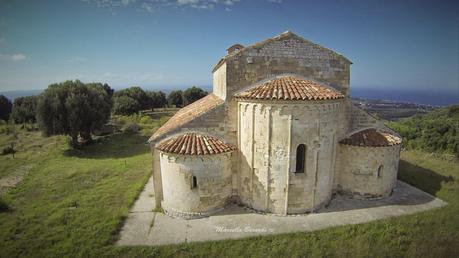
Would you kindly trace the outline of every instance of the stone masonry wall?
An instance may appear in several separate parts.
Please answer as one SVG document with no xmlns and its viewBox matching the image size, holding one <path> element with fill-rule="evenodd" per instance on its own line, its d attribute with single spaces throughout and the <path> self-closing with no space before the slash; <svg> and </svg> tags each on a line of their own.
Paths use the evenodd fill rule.
<svg viewBox="0 0 459 258">
<path fill-rule="evenodd" d="M 240 101 L 239 106 L 239 142 L 238 147 L 240 151 L 239 164 L 239 170 L 240 174 L 238 182 L 239 195 L 243 203 L 255 209 L 279 214 L 292 213 L 302 213 L 325 204 L 330 200 L 332 192 L 337 139 L 336 134 L 339 108 L 341 101 L 321 102 L 254 102 Z M 306 154 L 305 173 L 295 173 L 296 159 L 296 149 L 299 144 L 305 144 L 307 148 Z"/>
<path fill-rule="evenodd" d="M 177 155 L 165 153 L 161 153 L 160 158 L 162 174 L 163 201 L 162 206 L 167 213 L 173 216 L 185 218 L 195 218 L 205 216 L 221 209 L 229 202 L 232 194 L 232 190 L 231 153 L 212 155 L 190 156 L 192 155 Z M 194 175 L 197 179 L 197 187 L 192 189 L 192 178 Z"/>
<path fill-rule="evenodd" d="M 389 195 L 395 186 L 396 182 L 400 151 L 400 145 L 384 147 L 364 147 L 339 144 L 339 152 L 337 168 L 339 175 L 339 180 L 338 187 L 340 191 L 346 193 L 361 197 L 385 197 Z"/>
<path fill-rule="evenodd" d="M 226 94 L 227 98 L 236 92 L 257 82 L 274 76 L 286 73 L 297 74 L 316 81 L 324 83 L 342 92 L 347 96 L 349 91 L 350 71 L 350 63 L 346 60 L 330 51 L 311 43 L 306 42 L 295 37 L 282 40 L 276 40 L 257 47 L 252 47 L 226 59 L 227 70 L 226 75 L 227 90 Z"/>
</svg>

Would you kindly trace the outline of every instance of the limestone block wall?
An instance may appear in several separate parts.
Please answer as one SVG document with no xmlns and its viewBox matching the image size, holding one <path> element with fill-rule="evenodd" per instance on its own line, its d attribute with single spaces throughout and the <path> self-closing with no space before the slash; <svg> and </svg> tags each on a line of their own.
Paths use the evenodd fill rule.
<svg viewBox="0 0 459 258">
<path fill-rule="evenodd" d="M 356 106 L 351 102 L 349 101 L 347 104 L 347 111 L 350 119 L 349 124 L 349 132 L 356 131 L 365 128 L 373 128 L 386 129 L 386 128 L 382 121 L 366 112 L 366 111 Z"/>
<path fill-rule="evenodd" d="M 275 40 L 265 44 L 262 44 L 258 47 L 254 46 L 226 59 L 226 75 L 227 91 L 226 96 L 231 96 L 237 91 L 267 78 L 286 73 L 294 73 L 326 84 L 342 92 L 347 96 L 349 91 L 350 71 L 350 62 L 333 52 L 317 45 L 294 37 L 281 40 Z"/>
<path fill-rule="evenodd" d="M 400 152 L 400 145 L 381 147 L 363 147 L 339 144 L 339 149 L 337 171 L 339 174 L 339 180 L 338 187 L 340 191 L 360 197 L 366 197 L 370 198 L 379 197 L 385 197 L 390 195 L 396 183 Z"/>
<path fill-rule="evenodd" d="M 222 99 L 226 100 L 226 86 L 227 80 L 226 67 L 227 67 L 226 63 L 223 63 L 217 70 L 213 72 L 213 93 Z"/>
<path fill-rule="evenodd" d="M 232 175 L 231 166 L 231 153 L 226 153 L 214 155 L 201 155 L 197 156 L 187 155 L 179 155 L 160 152 L 160 160 L 163 197 L 162 206 L 166 213 L 172 216 L 189 219 L 202 217 L 217 211 L 225 206 L 231 198 L 232 192 L 232 184 L 231 179 Z M 195 182 L 198 184 L 193 188 L 193 177 L 196 177 Z"/>
<path fill-rule="evenodd" d="M 243 203 L 255 209 L 279 214 L 292 213 L 302 213 L 325 204 L 330 200 L 332 191 L 337 140 L 338 117 L 341 101 L 318 102 L 290 101 L 286 102 L 274 101 L 239 101 L 238 107 L 239 113 L 238 119 L 239 131 L 238 137 L 239 165 L 238 194 Z M 296 149 L 299 144 L 306 145 L 305 164 L 305 173 L 296 173 Z"/>
</svg>

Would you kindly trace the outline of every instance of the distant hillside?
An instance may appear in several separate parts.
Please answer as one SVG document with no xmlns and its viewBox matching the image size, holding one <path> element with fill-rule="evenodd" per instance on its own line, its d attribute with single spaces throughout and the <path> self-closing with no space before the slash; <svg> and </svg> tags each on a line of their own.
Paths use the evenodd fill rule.
<svg viewBox="0 0 459 258">
<path fill-rule="evenodd" d="M 459 158 L 459 105 L 455 105 L 444 108 L 441 108 L 422 115 L 415 115 L 410 118 L 403 119 L 397 122 L 390 122 L 388 126 L 400 133 L 404 141 L 403 146 L 408 149 L 421 149 L 426 151 L 447 153 L 452 154 Z"/>
<path fill-rule="evenodd" d="M 437 108 L 440 108 L 437 106 L 419 104 L 415 103 L 404 102 L 389 100 L 371 99 L 359 98 L 352 98 L 352 102 L 356 105 L 370 113 L 379 117 L 383 119 L 392 121 L 410 117 L 417 114 L 424 114 Z"/>
<path fill-rule="evenodd" d="M 8 99 L 13 100 L 16 98 L 20 97 L 29 96 L 39 95 L 44 90 L 19 90 L 15 91 L 7 91 L 1 92 L 0 90 L 0 95 L 3 95 L 7 97 Z"/>
</svg>

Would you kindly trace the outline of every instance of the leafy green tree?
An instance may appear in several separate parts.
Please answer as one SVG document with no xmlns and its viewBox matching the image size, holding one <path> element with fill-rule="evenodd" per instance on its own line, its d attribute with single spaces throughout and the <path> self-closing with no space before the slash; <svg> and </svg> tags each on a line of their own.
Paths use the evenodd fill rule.
<svg viewBox="0 0 459 258">
<path fill-rule="evenodd" d="M 150 100 L 149 107 L 150 108 L 160 108 L 164 107 L 167 103 L 166 94 L 161 91 L 149 91 L 151 92 L 147 92 L 147 94 Z"/>
<path fill-rule="evenodd" d="M 403 147 L 410 149 L 419 149 L 434 152 L 442 152 L 454 154 L 459 158 L 459 105 L 454 105 L 452 106 L 432 111 L 424 115 L 416 115 L 410 118 L 401 120 L 401 121 L 389 123 L 389 126 L 400 134 L 403 138 Z"/>
<path fill-rule="evenodd" d="M 136 112 L 141 110 L 148 109 L 150 105 L 150 100 L 148 96 L 145 91 L 140 88 L 140 87 L 135 86 L 115 92 L 114 95 L 115 98 L 123 96 L 126 96 L 131 98 L 135 100 L 139 103 L 140 107 Z"/>
<path fill-rule="evenodd" d="M 10 100 L 3 95 L 0 95 L 0 119 L 3 120 L 8 121 L 11 113 L 12 111 L 12 104 Z"/>
<path fill-rule="evenodd" d="M 171 92 L 170 93 L 167 97 L 167 101 L 169 105 L 172 105 L 176 107 L 182 107 L 183 105 L 183 100 L 182 96 L 183 92 L 180 90 L 176 90 Z"/>
<path fill-rule="evenodd" d="M 42 93 L 37 105 L 37 120 L 42 131 L 46 136 L 55 135 L 69 135 L 71 138 L 71 145 L 78 148 L 78 137 L 80 137 L 85 144 L 91 141 L 91 134 L 93 130 L 100 129 L 106 123 L 109 118 L 112 105 L 111 98 L 107 92 L 107 88 L 103 85 L 98 83 L 86 84 L 76 80 L 51 85 Z"/>
<path fill-rule="evenodd" d="M 114 100 L 113 113 L 119 115 L 130 115 L 136 113 L 141 110 L 141 107 L 139 102 L 133 98 L 123 95 L 125 96 L 119 96 L 114 98 Z"/>
<path fill-rule="evenodd" d="M 28 96 L 26 97 L 20 97 L 15 99 L 13 103 L 13 110 L 11 114 L 12 119 L 13 119 L 16 124 L 25 123 L 32 123 L 36 122 L 36 108 L 39 96 Z"/>
<path fill-rule="evenodd" d="M 185 106 L 190 104 L 206 96 L 208 93 L 202 89 L 194 86 L 190 88 L 189 88 L 184 91 L 182 96 L 183 98 L 183 103 Z"/>
</svg>

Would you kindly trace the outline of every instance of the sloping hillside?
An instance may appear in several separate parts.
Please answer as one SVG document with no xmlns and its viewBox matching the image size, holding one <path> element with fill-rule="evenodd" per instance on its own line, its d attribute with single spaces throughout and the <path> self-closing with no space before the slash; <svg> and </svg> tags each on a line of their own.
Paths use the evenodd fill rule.
<svg viewBox="0 0 459 258">
<path fill-rule="evenodd" d="M 403 146 L 408 149 L 419 149 L 431 152 L 439 152 L 453 154 L 457 157 L 459 157 L 459 105 L 455 105 L 435 110 L 423 115 L 416 115 L 410 118 L 404 119 L 397 122 L 390 122 L 388 126 L 400 133 L 404 140 Z"/>
</svg>

